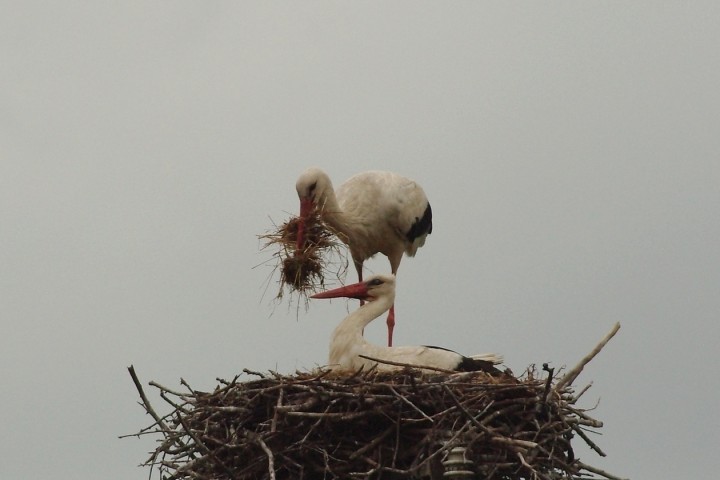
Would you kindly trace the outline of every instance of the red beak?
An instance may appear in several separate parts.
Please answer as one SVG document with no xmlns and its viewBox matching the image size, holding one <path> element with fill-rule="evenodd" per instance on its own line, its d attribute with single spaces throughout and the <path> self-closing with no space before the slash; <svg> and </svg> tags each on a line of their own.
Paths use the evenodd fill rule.
<svg viewBox="0 0 720 480">
<path fill-rule="evenodd" d="M 314 207 L 313 204 L 312 199 L 308 198 L 301 198 L 300 203 L 300 212 L 297 235 L 297 239 L 296 246 L 297 250 L 302 250 L 304 247 L 305 239 L 304 237 L 305 221 L 310 215 Z"/>
<path fill-rule="evenodd" d="M 316 299 L 322 299 L 342 297 L 360 299 L 368 299 L 368 290 L 365 282 L 358 283 L 318 293 L 311 296 L 310 298 Z"/>
</svg>

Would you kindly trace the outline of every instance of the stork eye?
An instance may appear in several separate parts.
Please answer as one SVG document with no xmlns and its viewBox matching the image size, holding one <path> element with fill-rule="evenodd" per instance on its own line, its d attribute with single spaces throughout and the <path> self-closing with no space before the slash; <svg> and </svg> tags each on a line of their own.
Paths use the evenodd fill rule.
<svg viewBox="0 0 720 480">
<path fill-rule="evenodd" d="M 317 186 L 317 182 L 313 182 L 308 188 L 308 191 L 311 193 L 315 190 Z"/>
<path fill-rule="evenodd" d="M 381 279 L 377 278 L 370 280 L 367 285 L 370 286 L 378 286 L 384 283 L 383 282 Z"/>
</svg>

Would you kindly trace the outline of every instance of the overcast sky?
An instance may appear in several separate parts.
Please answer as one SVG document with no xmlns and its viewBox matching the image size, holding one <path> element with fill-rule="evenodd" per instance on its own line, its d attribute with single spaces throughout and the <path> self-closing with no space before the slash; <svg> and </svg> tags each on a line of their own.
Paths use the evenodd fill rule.
<svg viewBox="0 0 720 480">
<path fill-rule="evenodd" d="M 580 448 L 581 460 L 628 478 L 715 478 L 720 425 L 717 349 L 720 303 L 720 6 L 717 2 L 313 2 L 0 2 L 0 385 L 0 479 L 147 479 L 147 469 L 137 467 L 155 446 L 153 439 L 117 439 L 150 424 L 125 368 L 133 363 L 142 380 L 178 387 L 181 376 L 197 389 L 213 389 L 217 377 L 230 378 L 245 368 L 291 373 L 325 363 L 330 332 L 348 311 L 346 301 L 314 301 L 307 312 L 271 302 L 277 287 L 266 260 L 257 237 L 299 210 L 294 181 L 308 165 L 324 167 L 336 184 L 367 168 L 393 170 L 416 179 L 429 195 L 435 216 L 433 233 L 415 259 L 404 259 L 398 277 L 396 344 L 440 344 L 466 353 L 499 352 L 517 374 L 531 363 L 574 366 L 618 320 L 623 329 L 577 380 L 579 386 L 594 382 L 583 403 L 606 425 L 595 441 L 609 454 L 606 459 Z M 380 321 L 366 332 L 370 339 L 382 344 L 385 326 Z M 385 257 L 368 262 L 368 272 L 389 272 Z"/>
</svg>

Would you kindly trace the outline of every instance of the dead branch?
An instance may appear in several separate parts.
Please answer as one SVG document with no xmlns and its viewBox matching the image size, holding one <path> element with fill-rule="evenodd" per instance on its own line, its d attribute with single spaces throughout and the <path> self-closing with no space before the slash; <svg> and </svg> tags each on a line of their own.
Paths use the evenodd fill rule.
<svg viewBox="0 0 720 480">
<path fill-rule="evenodd" d="M 141 384 L 137 376 L 133 364 L 127 368 L 139 394 L 141 398 L 142 404 L 147 413 L 151 415 L 155 420 L 158 425 L 165 431 L 168 431 L 168 429 L 161 417 L 157 414 L 151 405 L 145 394 Z"/>
<path fill-rule="evenodd" d="M 595 474 L 600 475 L 610 480 L 629 480 L 629 479 L 616 476 L 609 473 L 603 470 L 586 464 L 578 461 L 577 465 L 581 468 Z"/>
<path fill-rule="evenodd" d="M 584 368 L 602 349 L 617 332 L 620 328 L 620 324 L 619 322 L 614 325 L 612 329 L 595 347 L 591 352 L 587 355 L 561 379 L 557 383 L 554 388 L 558 391 L 571 384 L 577 378 Z"/>
</svg>

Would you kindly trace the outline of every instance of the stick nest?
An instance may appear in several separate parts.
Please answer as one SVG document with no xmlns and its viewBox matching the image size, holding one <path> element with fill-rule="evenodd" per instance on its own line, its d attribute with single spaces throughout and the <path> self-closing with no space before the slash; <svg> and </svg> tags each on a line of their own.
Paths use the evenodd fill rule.
<svg viewBox="0 0 720 480">
<path fill-rule="evenodd" d="M 326 288 L 326 275 L 330 273 L 339 280 L 345 274 L 348 264 L 347 257 L 341 235 L 326 223 L 319 213 L 315 212 L 305 220 L 305 245 L 301 251 L 296 248 L 299 218 L 293 217 L 272 231 L 258 237 L 265 242 L 261 249 L 275 250 L 270 261 L 275 264 L 273 271 L 280 270 L 279 290 L 275 298 L 281 300 L 286 292 L 297 293 L 306 300 L 309 295 Z"/>
<path fill-rule="evenodd" d="M 605 455 L 588 437 L 586 432 L 603 426 L 574 404 L 587 388 L 576 395 L 567 380 L 553 378 L 553 370 L 543 365 L 546 375 L 531 366 L 520 379 L 509 376 L 494 378 L 480 372 L 449 374 L 428 374 L 409 368 L 396 372 L 361 371 L 347 376 L 325 370 L 288 376 L 273 373 L 244 372 L 256 378 L 240 382 L 239 376 L 230 381 L 222 380 L 213 392 L 195 391 L 183 381 L 187 392 L 175 392 L 151 381 L 173 410 L 160 418 L 149 403 L 131 366 L 130 371 L 143 401 L 142 405 L 157 421 L 137 434 L 159 435 L 159 445 L 144 465 L 158 468 L 163 479 L 237 480 L 252 479 L 385 479 L 416 478 L 439 479 L 447 468 L 471 471 L 477 476 L 456 478 L 537 479 L 618 478 L 583 463 L 575 457 L 572 441 L 579 437 L 600 455 Z M 448 452 L 457 447 L 465 447 L 465 463 L 450 465 Z"/>
</svg>

